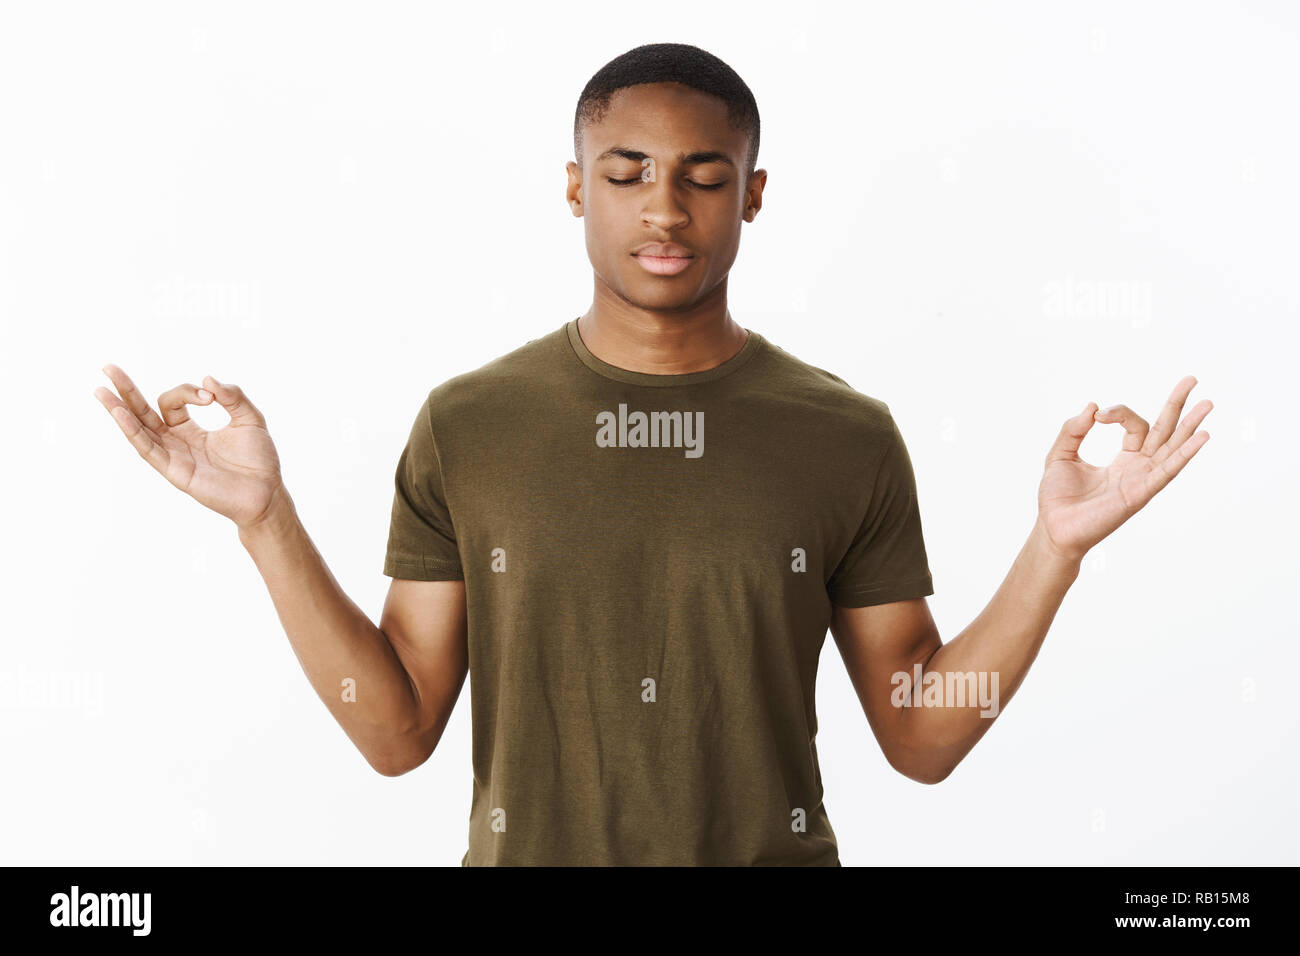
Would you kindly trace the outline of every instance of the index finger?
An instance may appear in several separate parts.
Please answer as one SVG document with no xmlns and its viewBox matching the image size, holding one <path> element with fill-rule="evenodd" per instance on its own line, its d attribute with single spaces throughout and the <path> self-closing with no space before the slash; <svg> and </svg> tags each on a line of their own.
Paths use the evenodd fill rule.
<svg viewBox="0 0 1300 956">
<path fill-rule="evenodd" d="M 1168 440 L 1178 422 L 1188 395 L 1198 382 L 1193 375 L 1187 375 L 1176 384 L 1159 416 L 1149 432 L 1141 449 L 1142 454 L 1151 455 Z"/>
<path fill-rule="evenodd" d="M 166 478 L 171 456 L 162 446 L 153 432 L 141 424 L 124 403 L 117 401 L 109 390 L 101 386 L 95 390 L 95 395 L 101 402 L 140 456 Z"/>
<path fill-rule="evenodd" d="M 144 426 L 155 433 L 159 433 L 166 428 L 166 424 L 140 392 L 128 375 L 119 367 L 111 363 L 104 366 L 102 370 L 112 381 L 123 401 Z"/>
</svg>

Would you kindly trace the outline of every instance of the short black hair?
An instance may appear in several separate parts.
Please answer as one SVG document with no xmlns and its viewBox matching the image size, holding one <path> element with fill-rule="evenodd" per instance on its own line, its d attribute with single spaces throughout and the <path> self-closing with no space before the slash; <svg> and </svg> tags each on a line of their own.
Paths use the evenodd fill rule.
<svg viewBox="0 0 1300 956">
<path fill-rule="evenodd" d="M 582 166 L 582 132 L 587 123 L 598 122 L 608 111 L 612 94 L 618 90 L 635 85 L 662 82 L 676 82 L 718 97 L 727 102 L 729 123 L 749 136 L 749 150 L 746 159 L 746 178 L 754 172 L 759 147 L 760 123 L 758 108 L 753 94 L 738 74 L 718 57 L 693 45 L 676 43 L 656 43 L 638 46 L 608 62 L 589 80 L 579 97 L 574 120 L 574 147 L 577 163 Z"/>
</svg>

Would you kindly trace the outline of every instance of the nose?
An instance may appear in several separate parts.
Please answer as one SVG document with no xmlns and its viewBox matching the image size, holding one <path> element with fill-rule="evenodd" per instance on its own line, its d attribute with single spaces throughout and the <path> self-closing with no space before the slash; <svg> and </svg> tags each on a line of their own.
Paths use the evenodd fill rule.
<svg viewBox="0 0 1300 956">
<path fill-rule="evenodd" d="M 646 198 L 642 214 L 642 222 L 666 231 L 680 228 L 689 222 L 689 214 L 679 200 L 670 180 L 646 181 L 641 187 Z"/>
</svg>

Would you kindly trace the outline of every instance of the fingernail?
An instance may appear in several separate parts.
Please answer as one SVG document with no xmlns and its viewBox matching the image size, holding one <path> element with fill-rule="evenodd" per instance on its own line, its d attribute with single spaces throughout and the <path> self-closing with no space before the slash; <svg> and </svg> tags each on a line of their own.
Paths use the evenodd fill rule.
<svg viewBox="0 0 1300 956">
<path fill-rule="evenodd" d="M 205 389 L 199 389 L 197 394 L 200 399 L 204 401 L 209 401 L 212 397 L 212 393 Z"/>
</svg>

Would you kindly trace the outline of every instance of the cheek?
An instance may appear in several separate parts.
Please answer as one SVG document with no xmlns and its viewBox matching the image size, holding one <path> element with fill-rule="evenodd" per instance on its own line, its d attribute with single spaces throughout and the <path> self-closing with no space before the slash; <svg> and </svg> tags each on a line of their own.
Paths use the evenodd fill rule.
<svg viewBox="0 0 1300 956">
<path fill-rule="evenodd" d="M 621 247 L 617 237 L 627 232 L 626 222 L 608 202 L 594 207 L 587 207 L 584 216 L 585 229 L 588 240 L 595 250 L 606 254 Z"/>
<path fill-rule="evenodd" d="M 627 242 L 622 242 L 619 237 L 627 230 L 611 221 L 606 207 L 604 217 L 588 208 L 584 217 L 585 243 L 589 261 L 602 275 L 609 276 L 624 265 L 619 259 Z"/>
<path fill-rule="evenodd" d="M 728 269 L 737 257 L 740 243 L 740 230 L 732 230 L 720 236 L 712 249 L 711 256 L 713 260 L 711 266 L 724 270 Z"/>
</svg>

